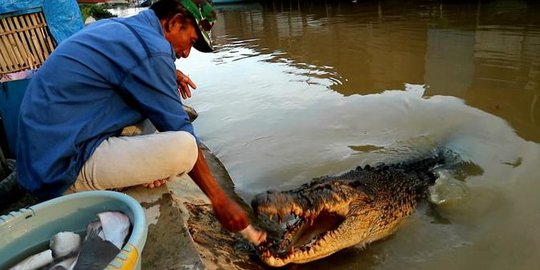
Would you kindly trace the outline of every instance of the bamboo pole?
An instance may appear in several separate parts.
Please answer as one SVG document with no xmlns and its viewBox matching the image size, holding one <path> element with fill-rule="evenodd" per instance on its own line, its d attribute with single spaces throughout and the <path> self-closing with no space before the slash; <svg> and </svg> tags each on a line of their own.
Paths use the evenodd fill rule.
<svg viewBox="0 0 540 270">
<path fill-rule="evenodd" d="M 17 38 L 12 34 L 7 36 L 10 41 L 11 48 L 13 49 L 16 60 L 15 65 L 16 63 L 16 65 L 15 69 L 20 70 L 24 67 L 21 66 L 24 64 L 25 58 L 21 52 L 20 48 L 17 44 Z M 14 29 L 12 22 L 8 20 L 3 21 L 5 28 L 10 29 Z"/>
<path fill-rule="evenodd" d="M 38 56 L 37 57 L 36 53 L 38 50 L 38 49 L 34 43 L 32 36 L 33 38 L 32 32 L 28 31 L 28 41 L 31 45 L 33 47 L 33 51 L 32 55 L 34 56 L 34 60 L 36 61 L 36 65 L 38 65 L 41 63 L 42 63 Z M 33 24 L 29 17 L 30 16 L 24 16 L 21 18 L 25 21 L 27 25 L 32 26 L 32 28 L 37 28 L 42 26 L 40 24 L 36 25 Z"/>
<path fill-rule="evenodd" d="M 22 40 L 24 40 L 24 33 L 23 33 L 19 31 L 15 31 L 17 32 L 12 34 L 12 35 L 14 39 L 17 46 L 18 50 L 21 55 L 22 59 L 23 57 L 23 62 L 20 63 L 22 69 L 23 67 L 24 69 L 27 59 L 29 58 L 27 54 L 31 53 L 25 44 L 23 44 Z M 7 20 L 12 29 L 19 29 L 19 25 L 16 18 L 12 17 L 8 17 Z"/>
<path fill-rule="evenodd" d="M 45 20 L 44 17 L 43 13 L 39 13 L 38 15 L 40 19 L 40 20 L 43 24 L 43 29 L 46 34 L 48 38 L 47 39 L 49 45 L 49 49 L 51 53 L 54 50 L 55 46 L 53 42 L 53 40 L 49 35 L 47 29 L 47 25 Z"/>
<path fill-rule="evenodd" d="M 43 39 L 47 36 L 46 35 L 43 30 L 43 28 L 39 28 L 39 29 L 40 30 L 36 29 L 31 32 L 35 33 L 37 39 L 39 43 L 40 52 L 40 56 L 43 57 L 42 64 L 48 56 L 46 43 Z M 33 14 L 29 14 L 32 19 L 32 20 L 36 25 L 40 23 L 40 20 L 38 16 L 37 17 L 35 13 Z"/>
<path fill-rule="evenodd" d="M 33 62 L 28 64 L 32 65 L 30 66 L 31 70 L 33 65 L 34 66 L 39 63 L 37 62 L 35 62 L 35 57 L 33 57 L 33 53 L 37 50 L 36 49 L 31 41 L 31 36 L 29 32 L 28 31 L 24 31 L 24 36 L 23 40 L 26 45 L 29 52 L 30 52 L 29 56 L 31 56 Z M 32 24 L 28 25 L 25 19 L 26 16 L 19 16 L 18 19 L 23 29 L 29 29 L 31 25 Z"/>
<path fill-rule="evenodd" d="M 42 23 L 40 23 L 36 25 L 32 25 L 31 21 L 28 21 L 28 24 L 30 24 L 26 27 L 22 27 L 22 28 L 6 30 L 5 32 L 1 32 L 0 35 L 0 36 L 5 35 L 13 34 L 14 33 L 21 32 L 34 29 L 42 28 L 46 26 L 46 24 Z M 23 17 L 26 18 L 26 16 Z"/>
<path fill-rule="evenodd" d="M 6 43 L 4 40 L 5 36 L 0 39 L 0 54 L 2 57 L 0 64 L 1 71 L 2 73 L 6 73 L 10 70 L 10 66 L 12 66 L 13 65 L 10 58 L 11 58 L 9 52 L 8 54 Z M 2 29 L 1 24 L 0 26 L 0 32 Z"/>
<path fill-rule="evenodd" d="M 36 29 L 29 30 L 31 37 L 32 42 L 37 50 L 33 53 L 38 59 L 39 62 L 43 62 L 45 57 L 41 53 L 41 45 L 39 41 L 38 40 L 39 32 L 39 28 L 34 28 Z M 37 25 L 40 23 L 39 22 L 35 20 L 33 14 L 28 14 L 30 15 L 25 16 L 31 25 Z"/>
<path fill-rule="evenodd" d="M 8 65 L 8 71 L 12 71 L 16 68 L 16 64 L 15 53 L 13 49 L 9 40 L 9 36 L 7 35 L 2 37 L 1 36 L 3 45 L 2 48 L 6 53 L 7 54 L 5 60 Z M 4 20 L 0 18 L 0 31 L 4 32 L 5 31 L 9 29 L 4 25 Z"/>
</svg>

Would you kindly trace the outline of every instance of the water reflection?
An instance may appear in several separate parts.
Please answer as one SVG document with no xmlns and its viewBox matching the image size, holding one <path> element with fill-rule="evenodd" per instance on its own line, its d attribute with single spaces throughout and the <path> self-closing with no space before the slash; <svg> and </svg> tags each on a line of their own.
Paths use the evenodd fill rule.
<svg viewBox="0 0 540 270">
<path fill-rule="evenodd" d="M 216 31 L 219 43 L 226 44 L 229 37 L 250 41 L 251 46 L 262 52 L 282 55 L 269 60 L 277 61 L 284 57 L 300 65 L 311 65 L 328 68 L 322 77 L 331 78 L 333 82 L 330 88 L 344 95 L 377 93 L 389 89 L 400 89 L 405 82 L 429 85 L 427 95 L 451 95 L 465 99 L 467 103 L 508 120 L 521 136 L 529 140 L 540 141 L 540 129 L 537 121 L 540 117 L 540 106 L 537 100 L 540 93 L 540 62 L 540 20 L 534 14 L 539 8 L 535 1 L 478 1 L 471 3 L 448 4 L 437 1 L 420 4 L 416 1 L 395 2 L 391 1 L 360 1 L 356 4 L 342 1 L 323 4 L 313 1 L 268 1 L 261 6 L 253 5 L 239 12 L 227 12 L 226 8 L 222 10 L 222 25 Z"/>
</svg>

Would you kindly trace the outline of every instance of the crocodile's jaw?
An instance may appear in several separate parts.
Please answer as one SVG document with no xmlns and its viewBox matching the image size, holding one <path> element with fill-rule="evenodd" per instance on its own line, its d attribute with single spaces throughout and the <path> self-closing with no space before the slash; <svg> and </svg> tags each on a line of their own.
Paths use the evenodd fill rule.
<svg viewBox="0 0 540 270">
<path fill-rule="evenodd" d="M 396 217 L 381 225 L 380 220 L 388 219 L 388 216 L 372 205 L 364 204 L 359 209 L 350 209 L 355 213 L 350 213 L 343 217 L 335 216 L 333 222 L 326 220 L 326 226 L 320 227 L 322 220 L 316 218 L 311 227 L 305 220 L 301 230 L 297 228 L 288 229 L 282 238 L 284 240 L 276 247 L 263 246 L 259 247 L 261 251 L 260 258 L 267 264 L 274 267 L 280 267 L 292 263 L 301 264 L 317 260 L 331 255 L 345 248 L 354 246 L 359 247 L 363 247 L 372 242 L 386 237 L 393 233 L 398 225 L 406 218 L 406 215 Z M 303 232 L 310 229 L 316 229 L 318 226 L 318 232 L 324 231 L 321 233 L 313 235 Z M 307 242 L 305 238 L 311 239 Z M 333 229 L 328 229 L 334 225 Z M 327 219 L 330 217 L 321 217 Z M 358 205 L 352 207 L 356 208 Z"/>
<path fill-rule="evenodd" d="M 252 206 L 258 215 L 265 214 L 270 217 L 277 216 L 281 227 L 286 228 L 281 221 L 291 216 L 296 218 L 297 222 L 287 228 L 278 242 L 274 243 L 268 242 L 259 246 L 260 256 L 265 263 L 271 266 L 277 267 L 292 263 L 305 263 L 326 257 L 342 249 L 354 246 L 362 247 L 367 244 L 390 235 L 404 218 L 411 214 L 414 208 L 415 202 L 413 198 L 395 202 L 394 195 L 381 193 L 378 199 L 373 198 L 358 188 L 346 182 L 338 181 L 330 181 L 323 184 L 317 184 L 290 191 L 278 192 L 270 192 L 258 194 L 252 202 Z"/>
<path fill-rule="evenodd" d="M 267 264 L 274 267 L 280 267 L 292 263 L 301 264 L 317 260 L 331 255 L 345 248 L 356 246 L 362 248 L 370 243 L 384 238 L 394 233 L 396 229 L 410 213 L 390 217 L 371 205 L 365 205 L 363 209 L 351 215 L 344 217 L 334 217 L 335 228 L 311 237 L 309 234 L 304 237 L 312 239 L 306 243 L 306 239 L 296 241 L 289 244 L 280 243 L 281 252 L 271 248 L 261 247 L 262 251 L 260 258 Z M 298 234 L 304 234 L 298 230 L 291 229 L 285 232 L 283 239 L 288 239 L 303 238 Z M 313 228 L 318 226 L 322 220 L 315 219 Z M 324 230 L 324 226 L 318 230 Z M 382 224 L 381 220 L 387 221 Z"/>
<path fill-rule="evenodd" d="M 345 247 L 338 241 L 339 235 L 343 233 L 342 225 L 343 217 L 336 216 L 334 217 L 326 217 L 327 220 L 316 218 L 312 224 L 308 224 L 307 220 L 301 220 L 297 223 L 303 223 L 296 228 L 290 228 L 284 234 L 281 241 L 277 247 L 273 247 L 263 248 L 260 257 L 265 263 L 271 266 L 278 267 L 291 263 L 301 264 L 316 260 L 330 255 Z M 322 226 L 321 223 L 327 223 Z M 360 239 L 355 240 L 360 242 Z"/>
<path fill-rule="evenodd" d="M 280 221 L 292 216 L 297 222 L 288 227 L 278 243 L 265 243 L 259 247 L 260 257 L 266 264 L 276 267 L 283 266 L 290 263 L 304 263 L 316 260 L 330 255 L 344 248 L 356 245 L 362 245 L 363 240 L 369 231 L 369 221 L 378 219 L 367 219 L 368 223 L 363 225 L 362 218 L 351 213 L 351 205 L 365 205 L 364 210 L 370 209 L 367 196 L 362 192 L 338 183 L 333 183 L 332 186 L 339 185 L 340 189 L 329 189 L 319 199 L 311 198 L 307 204 L 306 198 L 287 192 L 270 192 L 258 195 L 252 204 L 256 214 L 266 214 L 271 218 L 276 215 Z M 332 192 L 334 190 L 340 190 L 339 194 Z M 367 227 L 364 233 L 362 227 Z"/>
</svg>

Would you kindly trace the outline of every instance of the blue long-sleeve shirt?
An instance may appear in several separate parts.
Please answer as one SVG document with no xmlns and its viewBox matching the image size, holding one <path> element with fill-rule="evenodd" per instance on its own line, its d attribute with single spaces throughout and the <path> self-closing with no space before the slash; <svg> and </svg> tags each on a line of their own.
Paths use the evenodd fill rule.
<svg viewBox="0 0 540 270">
<path fill-rule="evenodd" d="M 177 88 L 174 60 L 175 55 L 170 44 L 165 38 L 159 21 L 153 10 L 146 10 L 135 16 L 121 19 L 101 20 L 83 29 L 61 43 L 45 62 L 29 84 L 21 105 L 18 129 L 17 152 L 17 166 L 19 183 L 23 188 L 37 196 L 46 199 L 61 195 L 73 184 L 82 166 L 101 142 L 111 136 L 119 135 L 123 128 L 148 118 L 159 131 L 186 131 L 194 134 L 192 126 L 186 113 L 183 109 Z"/>
</svg>

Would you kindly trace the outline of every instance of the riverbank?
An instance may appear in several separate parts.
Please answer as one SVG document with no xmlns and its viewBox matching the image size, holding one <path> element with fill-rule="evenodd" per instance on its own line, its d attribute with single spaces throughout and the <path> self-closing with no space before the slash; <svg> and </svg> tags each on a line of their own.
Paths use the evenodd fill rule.
<svg viewBox="0 0 540 270">
<path fill-rule="evenodd" d="M 265 269 L 258 261 L 249 243 L 239 235 L 231 233 L 223 229 L 212 213 L 212 207 L 208 199 L 196 185 L 188 175 L 182 175 L 158 188 L 150 189 L 142 187 L 130 188 L 123 192 L 139 201 L 145 212 L 148 228 L 148 234 L 145 246 L 142 252 L 142 269 L 169 269 L 173 270 L 194 269 Z M 203 152 L 214 175 L 227 194 L 240 204 L 250 214 L 251 208 L 234 193 L 234 184 L 222 163 L 217 158 L 207 147 L 203 147 Z M 0 210 L 0 216 L 35 203 L 34 199 L 30 196 L 22 196 L 19 200 Z"/>
<path fill-rule="evenodd" d="M 258 261 L 250 245 L 239 235 L 231 233 L 223 229 L 212 213 L 212 207 L 207 198 L 188 176 L 184 175 L 176 178 L 160 188 L 150 189 L 139 187 L 130 189 L 125 192 L 139 201 L 145 210 L 148 223 L 148 235 L 145 247 L 142 253 L 142 269 L 265 269 Z M 234 193 L 234 184 L 222 163 L 217 158 L 208 148 L 204 147 L 203 152 L 213 173 L 223 189 L 247 211 L 251 213 L 251 208 Z"/>
</svg>

